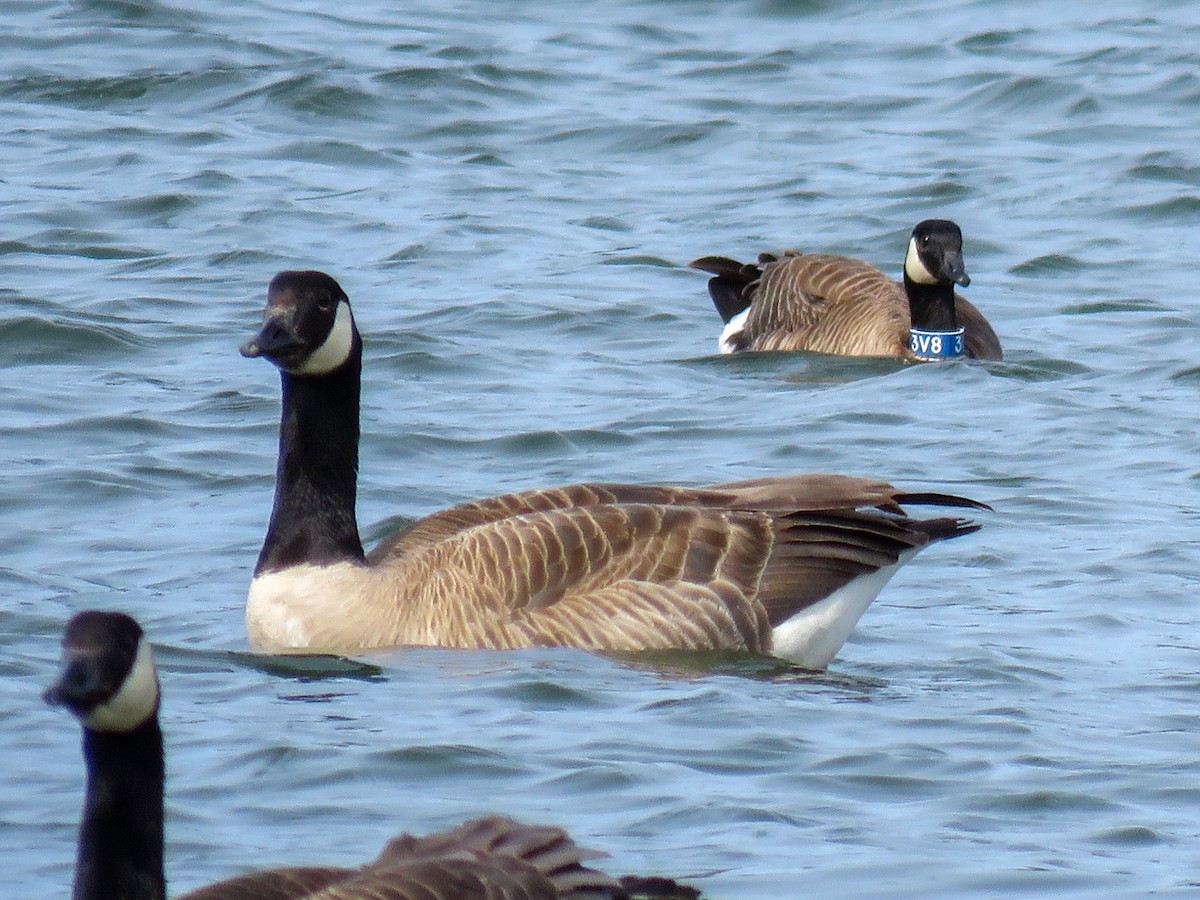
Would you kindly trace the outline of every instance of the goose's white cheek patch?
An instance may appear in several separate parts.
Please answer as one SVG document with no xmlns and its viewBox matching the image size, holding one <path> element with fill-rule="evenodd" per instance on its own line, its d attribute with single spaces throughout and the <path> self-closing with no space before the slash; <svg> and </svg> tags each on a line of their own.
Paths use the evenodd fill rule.
<svg viewBox="0 0 1200 900">
<path fill-rule="evenodd" d="M 353 317 L 348 303 L 340 300 L 336 311 L 334 324 L 324 342 L 315 350 L 295 369 L 290 370 L 294 375 L 321 375 L 329 373 L 344 364 L 350 356 L 353 345 Z"/>
<path fill-rule="evenodd" d="M 915 237 L 912 237 L 909 243 L 904 265 L 905 272 L 912 281 L 921 284 L 932 285 L 939 284 L 938 278 L 929 271 L 920 257 Z"/>
<path fill-rule="evenodd" d="M 91 730 L 113 732 L 128 732 L 140 726 L 153 715 L 157 707 L 159 695 L 159 687 L 149 642 L 143 637 L 139 642 L 134 664 L 118 692 L 108 702 L 93 709 L 85 722 Z"/>
</svg>

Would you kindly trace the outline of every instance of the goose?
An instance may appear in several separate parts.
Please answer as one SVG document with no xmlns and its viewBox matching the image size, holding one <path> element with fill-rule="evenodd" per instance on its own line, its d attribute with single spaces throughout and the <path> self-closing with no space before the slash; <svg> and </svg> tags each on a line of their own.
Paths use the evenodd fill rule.
<svg viewBox="0 0 1200 900">
<path fill-rule="evenodd" d="M 710 295 L 725 324 L 718 346 L 722 354 L 742 351 L 804 350 L 836 355 L 894 357 L 921 361 L 960 357 L 994 360 L 1002 359 L 1001 343 L 982 312 L 954 290 L 955 283 L 965 287 L 971 283 L 963 262 L 961 228 L 951 220 L 931 219 L 917 223 L 910 238 L 903 267 L 903 282 L 896 282 L 875 267 L 861 260 L 830 254 L 806 254 L 791 250 L 780 256 L 760 254 L 757 264 L 742 264 L 726 257 L 710 256 L 694 260 L 688 265 L 714 275 L 707 283 Z"/>
<path fill-rule="evenodd" d="M 161 698 L 151 647 L 138 621 L 122 612 L 87 610 L 72 616 L 64 631 L 62 669 L 56 682 L 43 693 L 47 703 L 68 708 L 81 722 L 87 778 L 74 881 L 73 900 L 164 900 L 166 893 L 164 870 L 164 743 L 158 713 Z M 299 866 L 252 872 L 188 892 L 179 900 L 467 900 L 505 897 L 509 900 L 631 900 L 650 896 L 666 900 L 696 900 L 699 891 L 668 878 L 632 876 L 617 880 L 582 864 L 597 853 L 579 848 L 560 828 L 525 824 L 499 815 L 470 821 L 443 833 L 419 837 L 403 834 L 390 840 L 377 858 L 361 867 Z"/>
<path fill-rule="evenodd" d="M 580 484 L 514 493 L 455 506 L 420 519 L 364 554 L 355 517 L 362 342 L 347 295 L 333 277 L 317 271 L 285 271 L 269 284 L 263 326 L 240 352 L 272 361 L 281 372 L 282 408 L 274 507 L 246 598 L 248 641 L 256 651 L 350 653 L 409 645 L 500 649 L 566 645 L 596 651 L 736 649 L 781 656 L 805 668 L 823 669 L 841 647 L 865 609 L 896 570 L 929 543 L 972 533 L 980 526 L 960 518 L 909 519 L 902 504 L 926 504 L 989 509 L 975 500 L 939 493 L 904 493 L 878 480 L 827 474 L 770 477 L 700 488 L 620 484 Z"/>
</svg>

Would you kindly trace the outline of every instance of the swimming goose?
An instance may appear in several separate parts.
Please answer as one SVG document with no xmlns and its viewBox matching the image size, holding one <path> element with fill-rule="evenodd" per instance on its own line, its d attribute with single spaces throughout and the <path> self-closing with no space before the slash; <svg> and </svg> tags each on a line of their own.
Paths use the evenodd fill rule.
<svg viewBox="0 0 1200 900">
<path fill-rule="evenodd" d="M 63 638 L 63 667 L 57 682 L 44 693 L 46 702 L 66 707 L 81 720 L 87 780 L 74 883 L 74 900 L 161 900 L 165 898 L 163 813 L 164 769 L 163 737 L 158 718 L 159 685 L 149 644 L 136 620 L 120 612 L 84 611 L 70 619 Z M 581 849 L 559 828 L 526 825 L 505 817 L 493 816 L 468 822 L 448 832 L 422 837 L 403 834 L 391 840 L 376 859 L 361 867 L 301 866 L 254 872 L 191 891 L 179 900 L 466 900 L 504 897 L 510 900 L 632 900 L 644 897 L 680 900 L 699 898 L 699 891 L 666 878 L 631 876 L 618 880 L 583 865 L 585 859 L 599 854 Z"/>
<path fill-rule="evenodd" d="M 966 287 L 970 282 L 963 263 L 961 229 L 953 221 L 932 219 L 920 222 L 912 232 L 904 263 L 902 284 L 868 263 L 844 256 L 787 251 L 780 257 L 763 253 L 756 264 L 742 264 L 724 257 L 702 257 L 688 265 L 715 275 L 708 282 L 709 293 L 726 326 L 718 344 L 722 354 L 748 350 L 802 350 L 849 356 L 879 356 L 921 360 L 960 357 L 1002 359 L 1002 348 L 994 331 L 979 309 L 953 290 L 955 283 Z"/>
<path fill-rule="evenodd" d="M 807 668 L 823 668 L 837 652 L 870 602 L 896 570 L 929 542 L 968 534 L 979 526 L 957 518 L 909 519 L 901 508 L 905 503 L 988 508 L 972 500 L 943 494 L 903 493 L 883 482 L 838 475 L 795 475 L 697 488 L 617 484 L 582 484 L 516 493 L 457 506 L 421 519 L 364 554 L 355 518 L 362 344 L 347 296 L 335 280 L 322 272 L 281 272 L 270 284 L 263 329 L 241 349 L 244 356 L 268 358 L 282 371 L 282 413 L 274 507 L 246 602 L 249 641 L 257 651 L 343 653 L 406 645 L 510 649 L 540 646 L 571 646 L 593 650 L 740 649 L 785 657 Z"/>
</svg>

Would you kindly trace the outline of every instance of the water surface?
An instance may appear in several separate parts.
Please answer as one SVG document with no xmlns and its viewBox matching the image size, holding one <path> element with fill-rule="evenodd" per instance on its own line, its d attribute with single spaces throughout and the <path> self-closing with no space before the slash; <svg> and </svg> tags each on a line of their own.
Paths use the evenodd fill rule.
<svg viewBox="0 0 1200 900">
<path fill-rule="evenodd" d="M 1200 418 L 1195 275 L 1200 217 L 1198 27 L 1187 4 L 960 2 L 624 2 L 584 8 L 550 3 L 292 3 L 9 2 L 1 35 L 0 405 L 3 758 L 0 894 L 54 898 L 67 892 L 82 782 L 76 726 L 38 699 L 54 670 L 61 624 L 77 609 L 114 606 L 139 616 L 161 649 L 170 763 L 168 876 L 179 891 L 265 862 L 365 860 L 396 830 L 430 831 L 490 811 L 556 822 L 610 855 L 611 868 L 687 875 L 714 897 L 1184 896 L 1196 889 L 1199 868 L 1196 432 Z M 512 654 L 411 651 L 296 669 L 247 656 L 241 605 L 270 507 L 278 404 L 276 373 L 235 351 L 254 329 L 270 276 L 286 267 L 327 269 L 349 290 L 366 337 L 360 517 L 366 539 L 451 503 L 513 489 L 588 479 L 704 483 L 801 470 L 843 471 L 974 496 L 996 507 L 979 534 L 931 549 L 895 578 L 823 677 L 738 658 L 626 660 L 562 651 Z M 897 273 L 908 230 L 929 215 L 961 223 L 973 299 L 992 319 L 1008 353 L 1004 363 L 919 366 L 784 354 L 715 358 L 718 322 L 690 258 L 795 247 L 856 254 Z"/>
</svg>

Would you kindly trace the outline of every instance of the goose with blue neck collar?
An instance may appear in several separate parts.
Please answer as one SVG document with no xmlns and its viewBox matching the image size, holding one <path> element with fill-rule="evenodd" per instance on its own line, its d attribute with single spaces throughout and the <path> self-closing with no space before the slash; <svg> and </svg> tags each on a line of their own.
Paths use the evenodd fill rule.
<svg viewBox="0 0 1200 900">
<path fill-rule="evenodd" d="M 761 254 L 756 263 L 743 264 L 727 257 L 711 256 L 694 260 L 690 266 L 710 273 L 709 293 L 725 325 L 719 341 L 719 352 L 798 350 L 838 355 L 892 357 L 913 361 L 965 358 L 997 360 L 1004 356 L 999 338 L 982 312 L 954 289 L 971 284 L 964 264 L 962 229 L 949 219 L 928 219 L 915 226 L 909 238 L 901 281 L 894 280 L 875 266 L 855 258 L 833 254 L 787 251 L 780 255 Z"/>
</svg>

